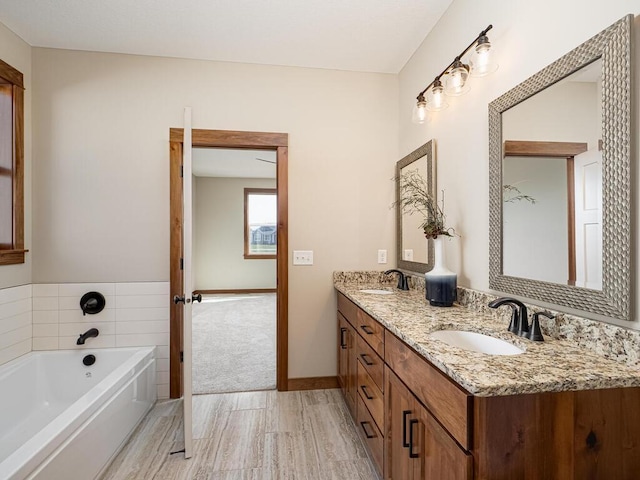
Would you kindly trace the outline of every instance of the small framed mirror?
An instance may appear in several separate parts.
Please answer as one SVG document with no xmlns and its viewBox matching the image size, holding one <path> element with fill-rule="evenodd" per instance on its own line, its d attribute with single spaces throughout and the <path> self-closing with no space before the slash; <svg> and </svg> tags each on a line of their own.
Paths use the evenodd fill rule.
<svg viewBox="0 0 640 480">
<path fill-rule="evenodd" d="M 491 289 L 622 320 L 631 319 L 631 165 L 631 99 L 632 85 L 631 38 L 632 16 L 628 15 L 489 104 L 490 196 L 490 258 L 489 285 Z"/>
<path fill-rule="evenodd" d="M 418 273 L 424 273 L 433 269 L 433 247 L 432 242 L 428 242 L 420 225 L 425 221 L 420 215 L 403 212 L 400 203 L 402 190 L 401 177 L 412 170 L 423 177 L 427 186 L 428 192 L 432 197 L 436 199 L 436 180 L 435 141 L 431 140 L 426 143 L 397 162 L 395 171 L 396 191 L 396 215 L 397 267 L 403 270 Z"/>
</svg>

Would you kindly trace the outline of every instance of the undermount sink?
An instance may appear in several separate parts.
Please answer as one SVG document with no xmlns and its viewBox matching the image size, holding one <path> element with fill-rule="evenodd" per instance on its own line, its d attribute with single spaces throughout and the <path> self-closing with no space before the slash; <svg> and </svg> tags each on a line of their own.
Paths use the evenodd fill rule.
<svg viewBox="0 0 640 480">
<path fill-rule="evenodd" d="M 517 355 L 525 352 L 524 350 L 506 341 L 487 335 L 474 332 L 455 330 L 440 330 L 429 334 L 429 337 L 443 342 L 449 345 L 463 349 L 491 355 Z"/>
<path fill-rule="evenodd" d="M 361 293 L 371 294 L 380 295 L 390 295 L 394 293 L 391 291 L 379 289 L 363 289 L 358 291 Z"/>
</svg>

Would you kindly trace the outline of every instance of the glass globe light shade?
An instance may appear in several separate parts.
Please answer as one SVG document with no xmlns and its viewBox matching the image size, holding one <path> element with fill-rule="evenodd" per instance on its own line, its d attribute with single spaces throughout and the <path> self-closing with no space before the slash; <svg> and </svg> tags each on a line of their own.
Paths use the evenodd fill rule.
<svg viewBox="0 0 640 480">
<path fill-rule="evenodd" d="M 459 96 L 468 92 L 470 87 L 466 84 L 469 74 L 469 67 L 461 63 L 459 59 L 456 59 L 445 79 L 445 93 L 450 96 Z"/>
<path fill-rule="evenodd" d="M 471 76 L 478 77 L 482 77 L 494 72 L 498 69 L 498 64 L 494 61 L 491 44 L 486 36 L 481 36 L 478 40 L 478 42 L 473 51 L 469 60 L 470 72 Z"/>
<path fill-rule="evenodd" d="M 412 117 L 412 122 L 416 124 L 423 124 L 426 120 L 427 116 L 426 107 L 427 103 L 423 95 L 420 95 L 416 104 L 413 108 Z"/>
<path fill-rule="evenodd" d="M 426 109 L 430 111 L 438 111 L 446 109 L 448 107 L 448 103 L 446 101 L 444 93 L 444 89 L 440 80 L 438 78 L 434 83 L 428 94 Z"/>
</svg>

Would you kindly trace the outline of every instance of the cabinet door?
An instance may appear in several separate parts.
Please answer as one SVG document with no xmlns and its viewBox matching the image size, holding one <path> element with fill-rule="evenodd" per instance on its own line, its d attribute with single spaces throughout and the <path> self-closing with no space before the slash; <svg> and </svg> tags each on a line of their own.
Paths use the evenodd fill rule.
<svg viewBox="0 0 640 480">
<path fill-rule="evenodd" d="M 344 318 L 341 314 L 338 314 L 338 378 L 345 400 L 350 411 L 355 417 L 357 370 L 357 364 L 355 342 L 356 339 L 354 329 Z"/>
<path fill-rule="evenodd" d="M 386 366 L 384 370 L 385 386 L 385 414 L 384 479 L 389 480 L 409 480 L 415 478 L 413 473 L 415 460 L 409 457 L 409 424 L 411 419 L 415 419 L 414 400 L 412 394 L 393 372 Z"/>
<path fill-rule="evenodd" d="M 472 479 L 472 456 L 460 447 L 446 431 L 424 407 L 414 398 L 413 408 L 415 415 L 409 420 L 410 456 L 413 457 L 414 479 L 461 480 Z"/>
</svg>

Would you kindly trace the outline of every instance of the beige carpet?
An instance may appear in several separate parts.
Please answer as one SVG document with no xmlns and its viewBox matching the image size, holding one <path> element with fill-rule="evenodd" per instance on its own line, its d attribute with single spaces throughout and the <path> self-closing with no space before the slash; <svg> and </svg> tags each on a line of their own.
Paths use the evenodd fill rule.
<svg viewBox="0 0 640 480">
<path fill-rule="evenodd" d="M 202 394 L 275 389 L 276 382 L 276 293 L 272 294 L 228 295 L 204 295 L 202 302 L 193 304 L 193 394 Z"/>
</svg>

